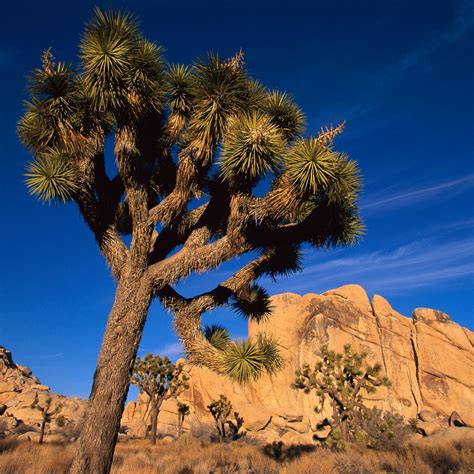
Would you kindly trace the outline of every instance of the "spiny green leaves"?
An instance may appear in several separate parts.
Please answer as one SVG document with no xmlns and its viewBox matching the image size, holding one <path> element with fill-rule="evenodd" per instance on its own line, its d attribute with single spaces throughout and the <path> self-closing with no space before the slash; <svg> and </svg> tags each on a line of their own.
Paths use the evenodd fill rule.
<svg viewBox="0 0 474 474">
<path fill-rule="evenodd" d="M 52 146 L 57 143 L 59 136 L 55 123 L 54 118 L 49 115 L 46 106 L 33 97 L 32 101 L 25 104 L 26 109 L 18 124 L 17 133 L 22 142 L 32 153 L 44 151 L 47 148 Z"/>
<path fill-rule="evenodd" d="M 171 64 L 167 73 L 167 89 L 170 96 L 170 107 L 172 112 L 178 112 L 184 115 L 188 114 L 191 108 L 191 104 L 193 96 L 191 89 L 191 68 L 181 64 Z"/>
<path fill-rule="evenodd" d="M 231 340 L 228 330 L 224 327 L 217 324 L 209 326 L 204 327 L 204 335 L 209 342 L 211 344 L 215 347 L 220 350 L 224 350 Z"/>
<path fill-rule="evenodd" d="M 305 127 L 305 116 L 299 107 L 295 104 L 287 93 L 274 90 L 270 92 L 267 96 L 263 104 L 263 110 L 272 118 L 272 122 L 281 130 L 286 141 L 291 141 L 302 133 Z"/>
<path fill-rule="evenodd" d="M 272 308 L 269 296 L 265 289 L 256 284 L 253 284 L 235 296 L 235 300 L 232 304 L 233 308 L 243 317 L 257 322 L 261 322 L 270 316 Z"/>
<path fill-rule="evenodd" d="M 123 104 L 124 96 L 122 88 L 125 77 L 130 67 L 138 36 L 137 22 L 131 15 L 118 11 L 112 11 L 104 12 L 96 7 L 94 18 L 87 26 L 80 45 L 80 53 L 91 96 L 99 109 L 104 110 L 110 105 L 116 107 Z"/>
<path fill-rule="evenodd" d="M 264 253 L 270 256 L 271 258 L 261 265 L 261 271 L 274 279 L 278 276 L 284 275 L 284 276 L 301 271 L 302 258 L 299 244 L 283 244 L 264 250 Z"/>
<path fill-rule="evenodd" d="M 162 58 L 162 48 L 153 43 L 142 38 L 140 38 L 136 43 L 129 69 L 126 75 L 126 82 L 128 89 L 128 101 L 130 105 L 140 111 L 148 109 L 159 112 L 163 109 L 165 93 L 164 80 L 164 64 Z"/>
<path fill-rule="evenodd" d="M 298 140 L 288 154 L 286 160 L 287 171 L 294 185 L 298 187 L 302 193 L 312 194 L 317 192 L 320 188 L 327 189 L 335 177 L 336 167 L 334 153 L 326 146 L 322 144 L 315 138 L 311 138 Z"/>
<path fill-rule="evenodd" d="M 347 155 L 341 153 L 337 153 L 335 159 L 335 167 L 334 178 L 329 189 L 328 194 L 330 201 L 345 201 L 355 204 L 359 193 L 361 189 L 361 177 L 357 162 L 348 159 Z"/>
<path fill-rule="evenodd" d="M 242 115 L 231 122 L 223 141 L 223 148 L 221 162 L 221 174 L 224 179 L 229 181 L 241 179 L 248 183 L 255 183 L 257 179 L 277 170 L 281 162 L 285 148 L 285 144 L 277 126 L 273 124 L 269 116 L 254 112 L 255 113 Z"/>
<path fill-rule="evenodd" d="M 56 149 L 51 149 L 46 152 L 38 156 L 36 160 L 29 163 L 25 176 L 25 183 L 30 193 L 41 201 L 47 203 L 54 201 L 65 202 L 69 200 L 78 189 L 76 182 L 76 173 L 70 162 Z"/>
<path fill-rule="evenodd" d="M 164 80 L 163 63 L 161 57 L 161 49 L 153 43 L 143 39 L 138 29 L 137 21 L 132 15 L 118 11 L 110 11 L 104 12 L 96 7 L 94 18 L 87 26 L 80 45 L 80 55 L 84 71 L 84 82 L 88 94 L 96 109 L 103 111 L 110 110 L 117 114 L 132 115 L 149 109 L 159 111 L 163 108 L 164 88 Z"/>
<path fill-rule="evenodd" d="M 272 373 L 282 366 L 282 360 L 279 354 L 278 344 L 274 340 L 264 336 L 260 336 L 254 344 L 249 340 L 238 341 L 230 343 L 226 348 L 224 354 L 223 370 L 228 377 L 241 384 L 249 383 L 249 381 L 258 379 L 264 371 Z"/>
<path fill-rule="evenodd" d="M 225 130 L 228 119 L 236 115 L 244 110 L 247 102 L 247 90 L 248 80 L 242 67 L 232 59 L 228 61 L 222 61 L 219 55 L 210 54 L 206 60 L 196 63 L 192 69 L 192 75 L 193 115 L 190 125 L 191 135 L 199 148 L 198 153 L 204 153 L 209 152 L 209 147 L 215 146 Z"/>
<path fill-rule="evenodd" d="M 74 109 L 74 102 L 76 90 L 76 83 L 75 74 L 72 66 L 62 62 L 54 63 L 49 49 L 43 56 L 43 67 L 36 70 L 29 79 L 29 89 L 31 94 L 37 101 L 41 101 L 44 108 L 47 109 L 48 113 L 58 118 L 66 118 Z"/>
</svg>

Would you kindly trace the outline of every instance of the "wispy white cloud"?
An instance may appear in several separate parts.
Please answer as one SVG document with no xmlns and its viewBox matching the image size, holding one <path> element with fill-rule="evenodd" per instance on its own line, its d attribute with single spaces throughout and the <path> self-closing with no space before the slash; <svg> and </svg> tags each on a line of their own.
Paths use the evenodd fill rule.
<svg viewBox="0 0 474 474">
<path fill-rule="evenodd" d="M 402 189 L 397 192 L 391 191 L 368 194 L 363 200 L 361 204 L 360 209 L 366 213 L 374 211 L 381 207 L 385 209 L 388 207 L 400 207 L 414 204 L 434 197 L 440 195 L 445 195 L 448 193 L 459 193 L 473 186 L 474 184 L 474 175 L 472 174 L 463 177 L 454 179 L 431 185 L 426 185 L 421 187 L 409 189 Z"/>
<path fill-rule="evenodd" d="M 394 290 L 398 293 L 406 292 L 413 288 L 427 286 L 444 281 L 459 281 L 466 277 L 474 275 L 474 241 L 470 239 L 460 239 L 447 242 L 438 242 L 428 239 L 424 239 L 385 251 L 367 252 L 345 258 L 339 258 L 328 261 L 308 265 L 302 273 L 292 278 L 292 291 L 302 292 L 315 290 L 315 282 L 324 281 L 324 285 L 328 288 L 349 283 L 358 283 L 372 291 L 379 292 L 386 290 Z"/>
<path fill-rule="evenodd" d="M 392 120 L 386 113 L 381 119 L 373 120 L 374 112 L 384 106 L 392 97 L 391 91 L 413 68 L 418 67 L 423 63 L 429 64 L 430 58 L 440 50 L 456 43 L 469 33 L 474 30 L 474 0 L 461 0 L 456 3 L 452 22 L 445 29 L 433 32 L 430 36 L 410 50 L 403 53 L 386 66 L 381 68 L 372 75 L 374 79 L 367 93 L 361 97 L 350 109 L 341 113 L 351 124 L 366 119 L 364 125 L 359 125 L 352 130 L 348 128 L 348 134 L 352 134 L 352 138 L 358 135 L 366 134 L 381 126 L 385 126 Z"/>
<path fill-rule="evenodd" d="M 36 359 L 50 359 L 59 358 L 63 356 L 65 354 L 62 352 L 58 352 L 60 353 L 51 354 L 39 355 L 33 357 Z"/>
<path fill-rule="evenodd" d="M 162 356 L 167 356 L 172 359 L 184 355 L 184 350 L 182 344 L 179 342 L 172 342 L 160 347 L 153 351 L 156 354 L 158 354 Z"/>
<path fill-rule="evenodd" d="M 474 29 L 474 2 L 471 0 L 465 0 L 457 2 L 453 23 L 448 29 L 433 36 L 421 44 L 401 59 L 400 64 L 400 69 L 402 72 L 416 65 L 425 58 L 430 56 L 440 49 L 455 43 Z"/>
</svg>

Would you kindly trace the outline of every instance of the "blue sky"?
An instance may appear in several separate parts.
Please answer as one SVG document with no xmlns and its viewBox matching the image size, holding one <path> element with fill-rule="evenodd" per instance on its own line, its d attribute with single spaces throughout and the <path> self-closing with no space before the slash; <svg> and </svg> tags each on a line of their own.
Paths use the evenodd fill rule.
<svg viewBox="0 0 474 474">
<path fill-rule="evenodd" d="M 449 313 L 455 321 L 474 330 L 474 92 L 474 3 L 470 1 L 363 1 L 315 2 L 294 0 L 286 6 L 267 1 L 185 2 L 106 2 L 99 5 L 125 7 L 139 15 L 145 35 L 166 47 L 168 61 L 187 63 L 211 50 L 230 56 L 242 47 L 246 54 L 246 63 L 253 76 L 270 86 L 291 92 L 307 113 L 309 131 L 347 119 L 347 128 L 336 144 L 360 163 L 365 185 L 360 205 L 368 231 L 361 244 L 353 248 L 324 251 L 305 250 L 305 271 L 292 278 L 266 282 L 269 292 L 320 292 L 348 283 L 362 284 L 370 294 L 384 294 L 397 310 L 408 316 L 415 307 L 433 307 Z M 2 172 L 0 192 L 2 205 L 0 297 L 0 343 L 13 351 L 16 361 L 31 367 L 41 380 L 60 393 L 87 397 L 107 315 L 113 301 L 114 283 L 75 205 L 42 206 L 27 195 L 22 176 L 28 155 L 14 135 L 25 94 L 25 75 L 38 65 L 41 51 L 51 45 L 57 59 L 76 60 L 78 41 L 85 22 L 90 16 L 95 2 L 19 1 L 1 3 L 4 22 L 0 31 L 1 112 L 0 116 Z M 150 312 L 140 351 L 168 352 L 174 356 L 178 350 L 169 316 L 155 303 Z M 181 288 L 186 295 L 212 286 L 236 266 L 231 262 L 210 275 L 190 277 Z M 245 336 L 246 324 L 224 309 L 207 316 L 207 321 L 225 320 L 235 336 Z"/>
</svg>

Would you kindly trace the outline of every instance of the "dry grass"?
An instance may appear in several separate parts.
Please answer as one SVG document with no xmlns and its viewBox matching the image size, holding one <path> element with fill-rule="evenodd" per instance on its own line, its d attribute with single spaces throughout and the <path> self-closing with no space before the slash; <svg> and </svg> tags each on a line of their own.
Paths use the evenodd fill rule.
<svg viewBox="0 0 474 474">
<path fill-rule="evenodd" d="M 332 473 L 411 473 L 423 474 L 456 472 L 465 473 L 474 471 L 474 452 L 473 447 L 459 445 L 410 448 L 387 452 L 356 448 L 340 453 L 320 448 L 315 449 L 296 447 L 285 448 L 281 451 L 238 442 L 224 444 L 203 442 L 191 437 L 184 437 L 180 440 L 168 443 L 160 441 L 153 447 L 147 441 L 136 440 L 118 443 L 112 471 L 115 474 L 151 474 L 258 473 L 295 473 L 299 474 Z M 66 473 L 71 463 L 74 451 L 74 445 L 40 445 L 28 442 L 19 443 L 3 439 L 0 443 L 0 473 L 5 474 L 53 474 Z"/>
</svg>

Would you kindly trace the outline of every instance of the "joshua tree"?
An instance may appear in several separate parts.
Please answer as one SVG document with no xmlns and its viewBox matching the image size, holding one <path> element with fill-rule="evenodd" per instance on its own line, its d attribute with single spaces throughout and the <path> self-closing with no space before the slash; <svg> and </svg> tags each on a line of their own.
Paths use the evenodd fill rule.
<svg viewBox="0 0 474 474">
<path fill-rule="evenodd" d="M 39 444 L 43 443 L 46 425 L 50 423 L 54 417 L 60 413 L 62 408 L 62 404 L 56 404 L 53 410 L 52 406 L 52 399 L 49 395 L 42 404 L 39 401 L 38 394 L 36 394 L 33 402 L 30 408 L 39 410 L 41 414 L 41 420 L 40 433 Z"/>
<path fill-rule="evenodd" d="M 244 317 L 260 320 L 270 314 L 268 294 L 254 282 L 263 275 L 275 277 L 300 270 L 300 247 L 305 242 L 317 248 L 354 243 L 363 230 L 356 210 L 360 179 L 356 163 L 335 149 L 334 140 L 343 130 L 343 125 L 325 128 L 313 136 L 305 134 L 304 115 L 288 94 L 269 90 L 246 73 L 242 52 L 227 60 L 214 53 L 192 65 L 165 65 L 161 48 L 143 37 L 133 16 L 119 12 L 103 12 L 97 8 L 81 39 L 78 65 L 55 62 L 49 49 L 43 54 L 41 66 L 31 76 L 29 87 L 31 96 L 18 128 L 19 135 L 34 157 L 28 167 L 26 183 L 32 195 L 44 202 L 75 201 L 116 281 L 116 293 L 101 346 L 87 412 L 71 472 L 109 472 L 133 366 L 150 304 L 156 298 L 173 313 L 175 330 L 182 341 L 190 362 L 236 378 L 249 371 L 235 370 L 238 365 L 252 366 L 251 377 L 276 369 L 266 354 L 276 352 L 275 342 L 269 339 L 232 346 L 230 351 L 223 351 L 208 341 L 201 326 L 201 314 L 215 307 L 230 304 Z M 232 259 L 240 267 L 212 290 L 184 298 L 173 286 L 194 272 L 205 273 Z M 114 139 L 115 177 L 105 168 L 106 145 Z"/>
<path fill-rule="evenodd" d="M 326 345 L 321 348 L 322 359 L 312 368 L 307 364 L 303 365 L 302 369 L 297 371 L 295 380 L 292 386 L 309 394 L 313 389 L 319 398 L 319 404 L 314 410 L 318 413 L 322 412 L 326 399 L 330 401 L 332 409 L 332 437 L 343 444 L 354 439 L 362 417 L 362 413 L 365 409 L 363 395 L 369 393 L 374 393 L 379 386 L 390 386 L 389 379 L 380 376 L 381 367 L 379 363 L 372 366 L 366 364 L 367 352 L 358 353 L 354 352 L 348 343 L 344 348 L 344 354 L 339 353 L 329 350 Z"/>
<path fill-rule="evenodd" d="M 214 419 L 219 436 L 221 441 L 225 440 L 226 434 L 225 425 L 230 414 L 232 409 L 232 405 L 225 395 L 221 394 L 218 400 L 214 400 L 207 407 L 211 414 Z"/>
<path fill-rule="evenodd" d="M 190 410 L 188 405 L 184 403 L 180 402 L 177 403 L 178 421 L 178 437 L 180 437 L 181 436 L 183 424 L 186 417 L 190 414 Z"/>
<path fill-rule="evenodd" d="M 135 363 L 131 383 L 137 386 L 140 390 L 148 395 L 151 408 L 151 426 L 150 439 L 152 444 L 156 444 L 157 425 L 159 413 L 163 402 L 168 399 L 177 397 L 184 389 L 188 388 L 187 382 L 188 378 L 183 372 L 183 364 L 174 364 L 166 357 L 154 356 L 148 353 L 142 360 L 139 356 Z"/>
</svg>

